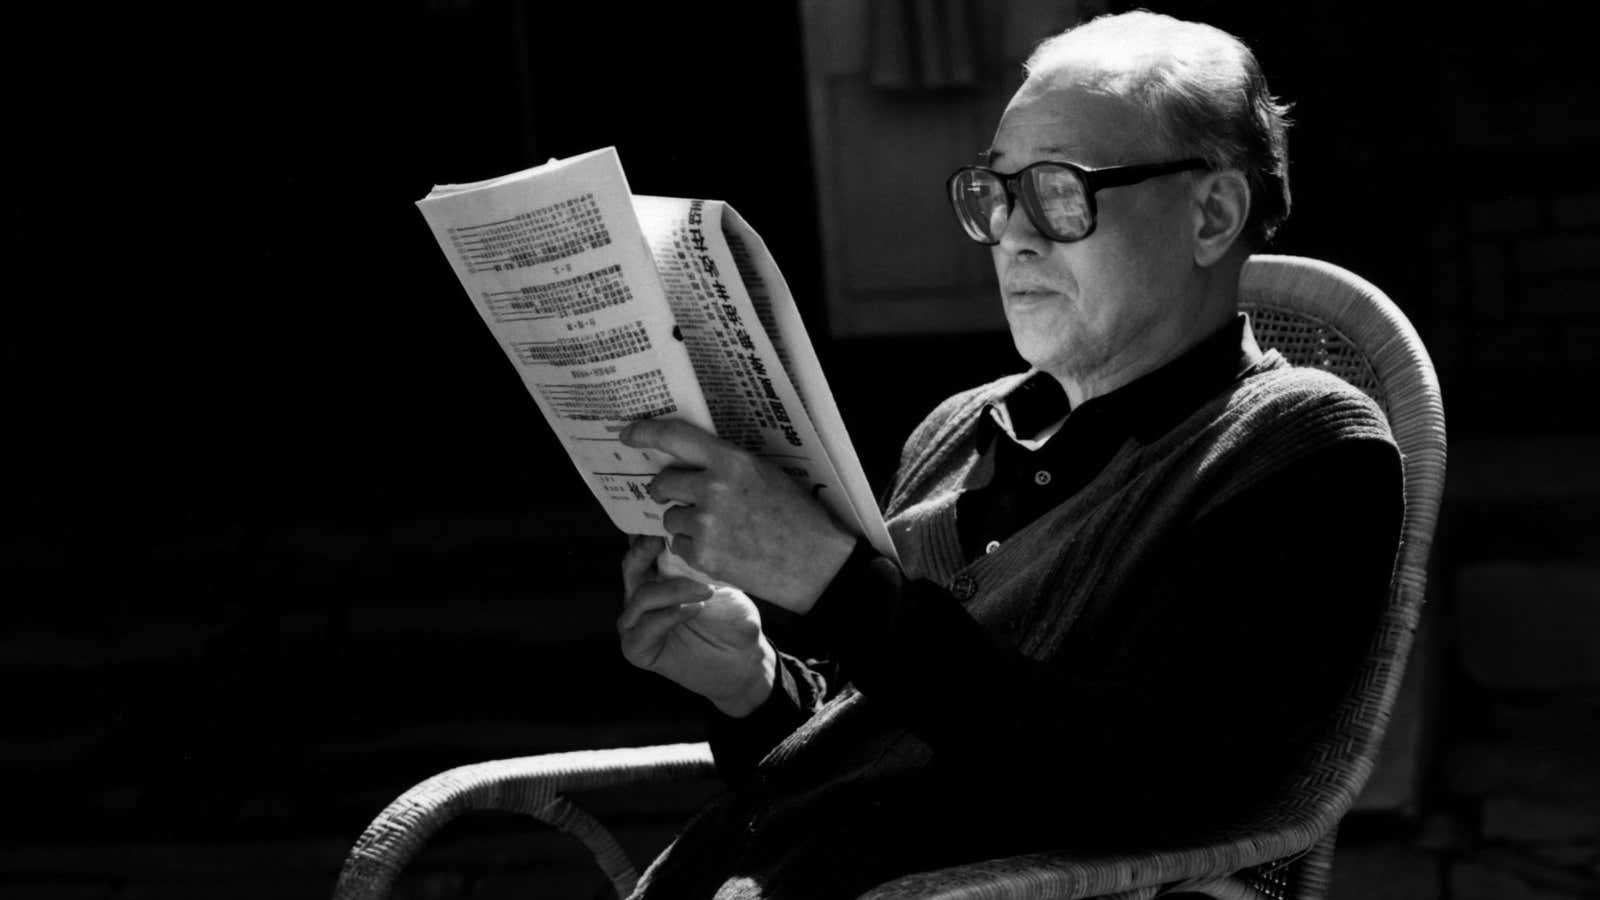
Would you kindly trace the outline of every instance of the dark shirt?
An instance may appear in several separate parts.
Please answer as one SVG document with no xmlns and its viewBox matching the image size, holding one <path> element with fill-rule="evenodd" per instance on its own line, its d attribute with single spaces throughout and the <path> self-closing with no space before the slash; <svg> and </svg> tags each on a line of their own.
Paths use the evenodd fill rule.
<svg viewBox="0 0 1600 900">
<path fill-rule="evenodd" d="M 1072 407 L 1059 381 L 1046 372 L 1036 372 L 1005 397 L 1007 409 L 1016 437 L 1029 438 L 1065 417 L 1059 430 L 1041 447 L 1033 451 L 1012 440 L 990 415 L 980 419 L 978 441 L 984 452 L 976 470 L 980 485 L 964 492 L 957 501 L 957 526 L 964 553 L 970 561 L 1073 495 L 1102 471 L 1121 445 L 1131 437 L 1147 443 L 1161 436 L 1221 391 L 1255 360 L 1242 344 L 1246 319 L 1241 315 L 1167 365 L 1116 390 Z"/>
<path fill-rule="evenodd" d="M 1144 601 L 1108 609 L 1092 631 L 1122 638 L 1102 642 L 1076 628 L 1060 665 L 1043 665 L 994 640 L 942 585 L 911 579 L 863 542 L 793 634 L 771 628 L 780 656 L 779 682 L 768 701 L 743 720 L 713 714 L 709 734 L 720 772 L 737 787 L 749 778 L 761 758 L 847 681 L 929 744 L 951 784 L 970 783 L 973 801 L 1003 804 L 1021 829 L 1043 824 L 1061 832 L 1063 801 L 1089 836 L 1113 841 L 1127 834 L 1152 835 L 1152 817 L 1174 833 L 1226 814 L 1225 804 L 1248 804 L 1278 785 L 1356 674 L 1385 601 L 1404 508 L 1400 464 L 1391 444 L 1351 440 L 1307 456 L 1205 511 L 1150 578 Z M 994 476 L 958 501 L 958 530 L 969 549 L 1010 534 L 1044 503 L 1059 502 L 1091 479 L 1122 440 L 1154 441 L 1235 377 L 1244 358 L 1241 319 L 1170 364 L 1073 412 L 1041 451 L 1030 453 L 1000 434 L 989 436 Z M 1051 476 L 1048 495 L 1027 490 L 1042 459 Z M 1107 647 L 1139 647 L 1139 659 L 1123 659 Z M 1049 822 L 1029 822 L 1030 806 Z"/>
</svg>

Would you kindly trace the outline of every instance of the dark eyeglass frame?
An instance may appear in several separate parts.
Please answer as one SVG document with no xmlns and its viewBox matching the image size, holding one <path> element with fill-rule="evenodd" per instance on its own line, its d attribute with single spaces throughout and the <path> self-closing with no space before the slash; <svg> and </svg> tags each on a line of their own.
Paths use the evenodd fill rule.
<svg viewBox="0 0 1600 900">
<path fill-rule="evenodd" d="M 956 195 L 956 180 L 965 173 L 973 171 L 987 173 L 999 181 L 1006 196 L 1008 221 L 1020 197 L 1026 214 L 1036 230 L 1050 240 L 1061 243 L 1074 243 L 1094 234 L 1098 221 L 1096 193 L 1105 188 L 1130 185 L 1164 175 L 1210 167 L 1209 163 L 1199 157 L 1175 161 L 1090 168 L 1066 161 L 1044 160 L 1029 165 L 1009 175 L 986 166 L 974 165 L 963 166 L 950 175 L 946 183 L 946 193 L 964 233 L 978 243 L 990 246 L 998 244 L 1001 239 L 985 240 L 973 237 L 967 229 L 961 209 L 961 201 Z M 1042 166 L 1053 166 L 1071 170 L 1083 184 L 1089 213 L 1089 225 L 1084 233 L 1075 237 L 1063 237 L 1050 226 L 1032 190 L 1022 192 L 1017 189 L 1029 171 Z"/>
</svg>

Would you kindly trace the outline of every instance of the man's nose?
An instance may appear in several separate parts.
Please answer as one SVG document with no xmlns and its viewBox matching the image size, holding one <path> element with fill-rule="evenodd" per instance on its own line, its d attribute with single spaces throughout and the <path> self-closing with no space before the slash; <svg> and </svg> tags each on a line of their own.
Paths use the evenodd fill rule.
<svg viewBox="0 0 1600 900">
<path fill-rule="evenodd" d="M 1019 198 L 1013 202 L 998 244 L 1003 251 L 1014 254 L 1024 252 L 1042 253 L 1048 240 L 1038 231 Z"/>
</svg>

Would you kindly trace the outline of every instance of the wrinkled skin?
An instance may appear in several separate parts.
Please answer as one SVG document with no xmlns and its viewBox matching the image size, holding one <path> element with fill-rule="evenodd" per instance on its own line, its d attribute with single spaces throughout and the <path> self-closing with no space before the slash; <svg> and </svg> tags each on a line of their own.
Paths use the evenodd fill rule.
<svg viewBox="0 0 1600 900">
<path fill-rule="evenodd" d="M 634 536 L 622 564 L 626 600 L 617 625 L 624 657 L 635 666 L 652 671 L 708 699 L 729 715 L 744 716 L 767 697 L 774 673 L 775 653 L 762 635 L 759 611 L 748 597 L 734 588 L 712 588 L 687 578 L 660 575 L 655 564 L 666 544 L 661 537 Z"/>
</svg>

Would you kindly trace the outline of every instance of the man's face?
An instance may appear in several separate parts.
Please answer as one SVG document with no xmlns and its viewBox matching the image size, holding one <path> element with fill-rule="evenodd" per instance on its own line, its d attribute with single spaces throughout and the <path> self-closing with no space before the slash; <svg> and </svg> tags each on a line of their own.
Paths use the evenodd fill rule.
<svg viewBox="0 0 1600 900">
<path fill-rule="evenodd" d="M 1169 347 L 1181 342 L 1196 303 L 1184 294 L 1184 278 L 1194 264 L 1189 242 L 1194 224 L 1187 176 L 1171 175 L 1132 185 L 1099 190 L 1097 228 L 1088 238 L 1072 243 L 1052 242 L 1038 233 L 1018 203 L 992 253 L 1009 326 L 1019 354 L 1034 367 L 1093 384 L 1151 359 L 1163 359 Z M 1166 161 L 1150 157 L 1148 127 L 1140 113 L 1122 98 L 1093 90 L 1064 70 L 1046 84 L 1032 80 L 1017 92 L 1003 116 L 992 145 L 992 168 L 1009 174 L 1039 160 L 1061 160 L 1090 167 Z"/>
</svg>

